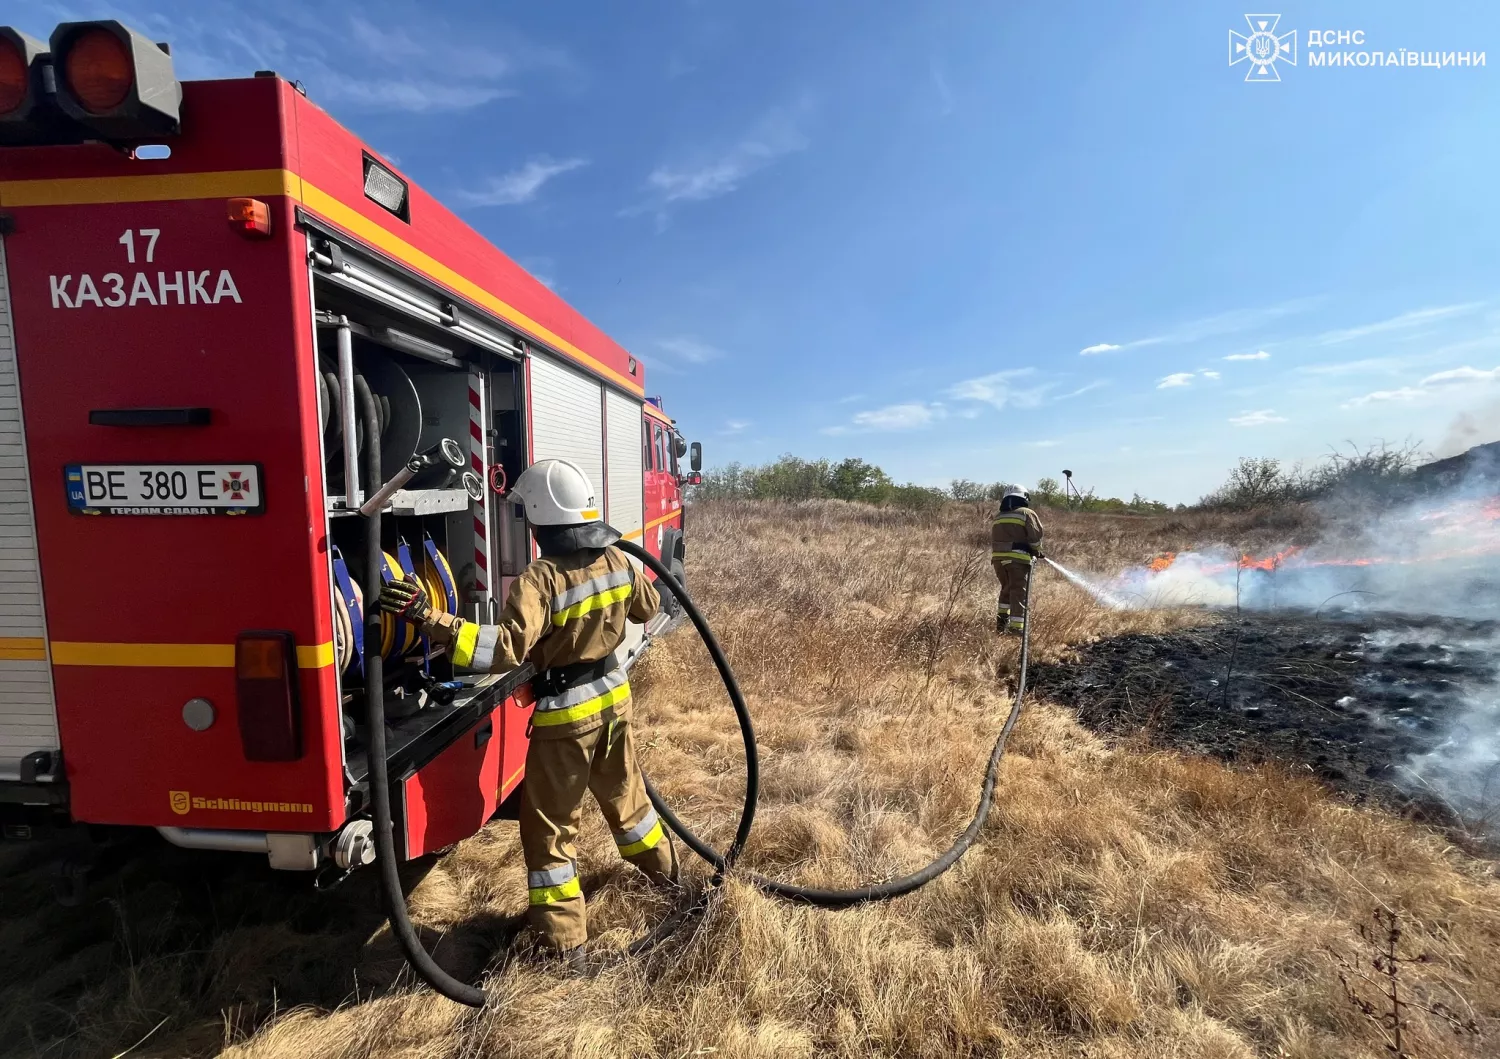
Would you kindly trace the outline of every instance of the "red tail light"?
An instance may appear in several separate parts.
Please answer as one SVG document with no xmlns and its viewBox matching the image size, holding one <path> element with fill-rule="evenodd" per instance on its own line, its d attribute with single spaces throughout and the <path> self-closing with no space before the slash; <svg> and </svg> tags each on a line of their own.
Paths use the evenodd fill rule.
<svg viewBox="0 0 1500 1059">
<path fill-rule="evenodd" d="M 290 761 L 302 757 L 300 710 L 294 639 L 291 633 L 276 631 L 241 632 L 236 642 L 236 684 L 239 726 L 244 754 L 248 761 Z"/>
</svg>

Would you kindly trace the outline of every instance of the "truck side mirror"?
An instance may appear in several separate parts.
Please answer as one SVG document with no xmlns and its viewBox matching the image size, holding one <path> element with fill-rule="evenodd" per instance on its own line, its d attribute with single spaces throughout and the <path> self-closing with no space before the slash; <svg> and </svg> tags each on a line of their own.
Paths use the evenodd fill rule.
<svg viewBox="0 0 1500 1059">
<path fill-rule="evenodd" d="M 691 444 L 690 451 L 690 468 L 695 472 L 700 472 L 702 469 L 702 448 L 701 443 L 695 441 Z"/>
<path fill-rule="evenodd" d="M 674 453 L 675 457 L 679 459 L 688 453 L 687 444 L 683 438 L 679 435 L 673 435 L 673 441 Z"/>
</svg>

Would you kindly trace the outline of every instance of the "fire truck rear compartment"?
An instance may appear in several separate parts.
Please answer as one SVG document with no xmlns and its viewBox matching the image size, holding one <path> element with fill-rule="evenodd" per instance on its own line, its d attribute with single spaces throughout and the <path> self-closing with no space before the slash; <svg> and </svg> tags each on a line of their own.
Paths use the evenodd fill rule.
<svg viewBox="0 0 1500 1059">
<path fill-rule="evenodd" d="M 524 562 L 511 512 L 498 489 L 524 466 L 520 363 L 494 354 L 330 284 L 316 284 L 317 393 L 328 519 L 331 606 L 349 813 L 355 818 L 368 807 L 368 729 L 363 658 L 356 631 L 386 578 L 416 576 L 436 605 L 476 618 L 492 618 L 498 604 L 481 572 Z M 407 859 L 429 853 L 475 832 L 519 781 L 524 759 L 529 669 L 479 679 L 455 672 L 444 647 L 423 641 L 409 625 L 386 618 L 381 645 L 362 644 L 363 653 L 381 649 L 389 766 L 398 848 Z M 380 463 L 386 479 L 445 440 L 457 443 L 465 455 L 464 469 L 441 464 L 421 471 L 393 495 L 380 522 L 385 571 L 370 571 L 364 562 L 367 522 L 356 509 L 384 483 L 366 481 L 364 415 L 354 416 L 356 494 L 349 497 L 343 405 L 349 388 L 341 376 L 341 343 L 347 343 L 357 404 L 372 403 L 379 426 Z"/>
</svg>

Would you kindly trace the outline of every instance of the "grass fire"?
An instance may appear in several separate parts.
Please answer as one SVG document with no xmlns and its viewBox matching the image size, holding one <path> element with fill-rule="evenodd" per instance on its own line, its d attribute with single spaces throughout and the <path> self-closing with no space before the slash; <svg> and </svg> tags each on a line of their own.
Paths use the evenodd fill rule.
<svg viewBox="0 0 1500 1059">
<path fill-rule="evenodd" d="M 1117 607 L 1040 568 L 1033 596 L 1033 693 L 1002 766 L 994 811 L 977 845 L 953 870 L 910 898 L 835 914 L 777 902 L 732 877 L 699 922 L 655 956 L 573 980 L 504 957 L 524 913 L 523 865 L 513 823 L 497 821 L 444 856 L 410 866 L 411 913 L 443 967 L 486 982 L 492 1008 L 476 1015 L 417 987 L 374 909 L 373 882 L 357 875 L 331 896 L 291 886 L 229 854 L 188 870 L 181 852 L 131 862 L 76 910 L 51 908 L 40 855 L 8 855 L 0 1035 L 22 1054 L 111 1056 L 145 1037 L 133 1055 L 328 1056 L 638 1056 L 993 1055 L 1163 1057 L 1386 1055 L 1382 1026 L 1351 1001 L 1342 981 L 1371 957 L 1363 929 L 1374 913 L 1399 917 L 1405 949 L 1425 957 L 1401 968 L 1402 1048 L 1423 1059 L 1483 1055 L 1500 1021 L 1500 892 L 1480 810 L 1459 795 L 1493 732 L 1494 619 L 1457 597 L 1410 603 L 1399 562 L 1365 564 L 1357 590 L 1326 579 L 1330 558 L 1397 555 L 1331 550 L 1389 528 L 1302 512 L 1290 531 L 1283 511 L 1110 515 L 1043 507 L 1051 557 L 1125 603 Z M 902 874 L 942 851 L 972 813 L 978 777 L 1016 676 L 1017 641 L 993 634 L 993 581 L 971 560 L 989 532 L 987 505 L 949 503 L 918 511 L 837 501 L 703 500 L 695 504 L 690 583 L 741 677 L 762 746 L 762 806 L 743 865 L 785 881 L 834 887 Z M 637 674 L 647 766 L 672 804 L 717 847 L 727 843 L 744 777 L 737 740 L 703 649 L 685 629 L 659 643 Z M 667 912 L 667 903 L 617 860 L 607 830 L 589 818 L 580 865 L 598 946 L 623 946 Z M 1473 544 L 1435 533 L 1427 563 L 1440 570 Z M 1464 532 L 1492 532 L 1495 520 L 1482 517 Z M 1236 558 L 1279 556 L 1269 569 Z"/>
</svg>

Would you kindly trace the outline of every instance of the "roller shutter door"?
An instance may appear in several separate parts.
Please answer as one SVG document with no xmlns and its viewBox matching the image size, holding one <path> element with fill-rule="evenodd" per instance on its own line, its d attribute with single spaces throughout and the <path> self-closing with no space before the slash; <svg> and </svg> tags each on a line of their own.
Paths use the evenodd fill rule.
<svg viewBox="0 0 1500 1059">
<path fill-rule="evenodd" d="M 579 372 L 539 355 L 533 357 L 530 364 L 533 460 L 566 459 L 578 464 L 586 473 L 594 487 L 596 505 L 604 502 L 604 474 L 603 393 L 601 384 Z"/>
<path fill-rule="evenodd" d="M 639 543 L 643 522 L 642 412 L 639 401 L 608 390 L 605 397 L 607 449 L 607 478 L 606 519 L 616 530 Z"/>
<path fill-rule="evenodd" d="M 51 671 L 47 658 L 46 637 L 39 564 L 25 448 L 3 238 L 0 238 L 0 778 L 16 778 L 22 758 L 35 751 L 60 748 Z"/>
</svg>

